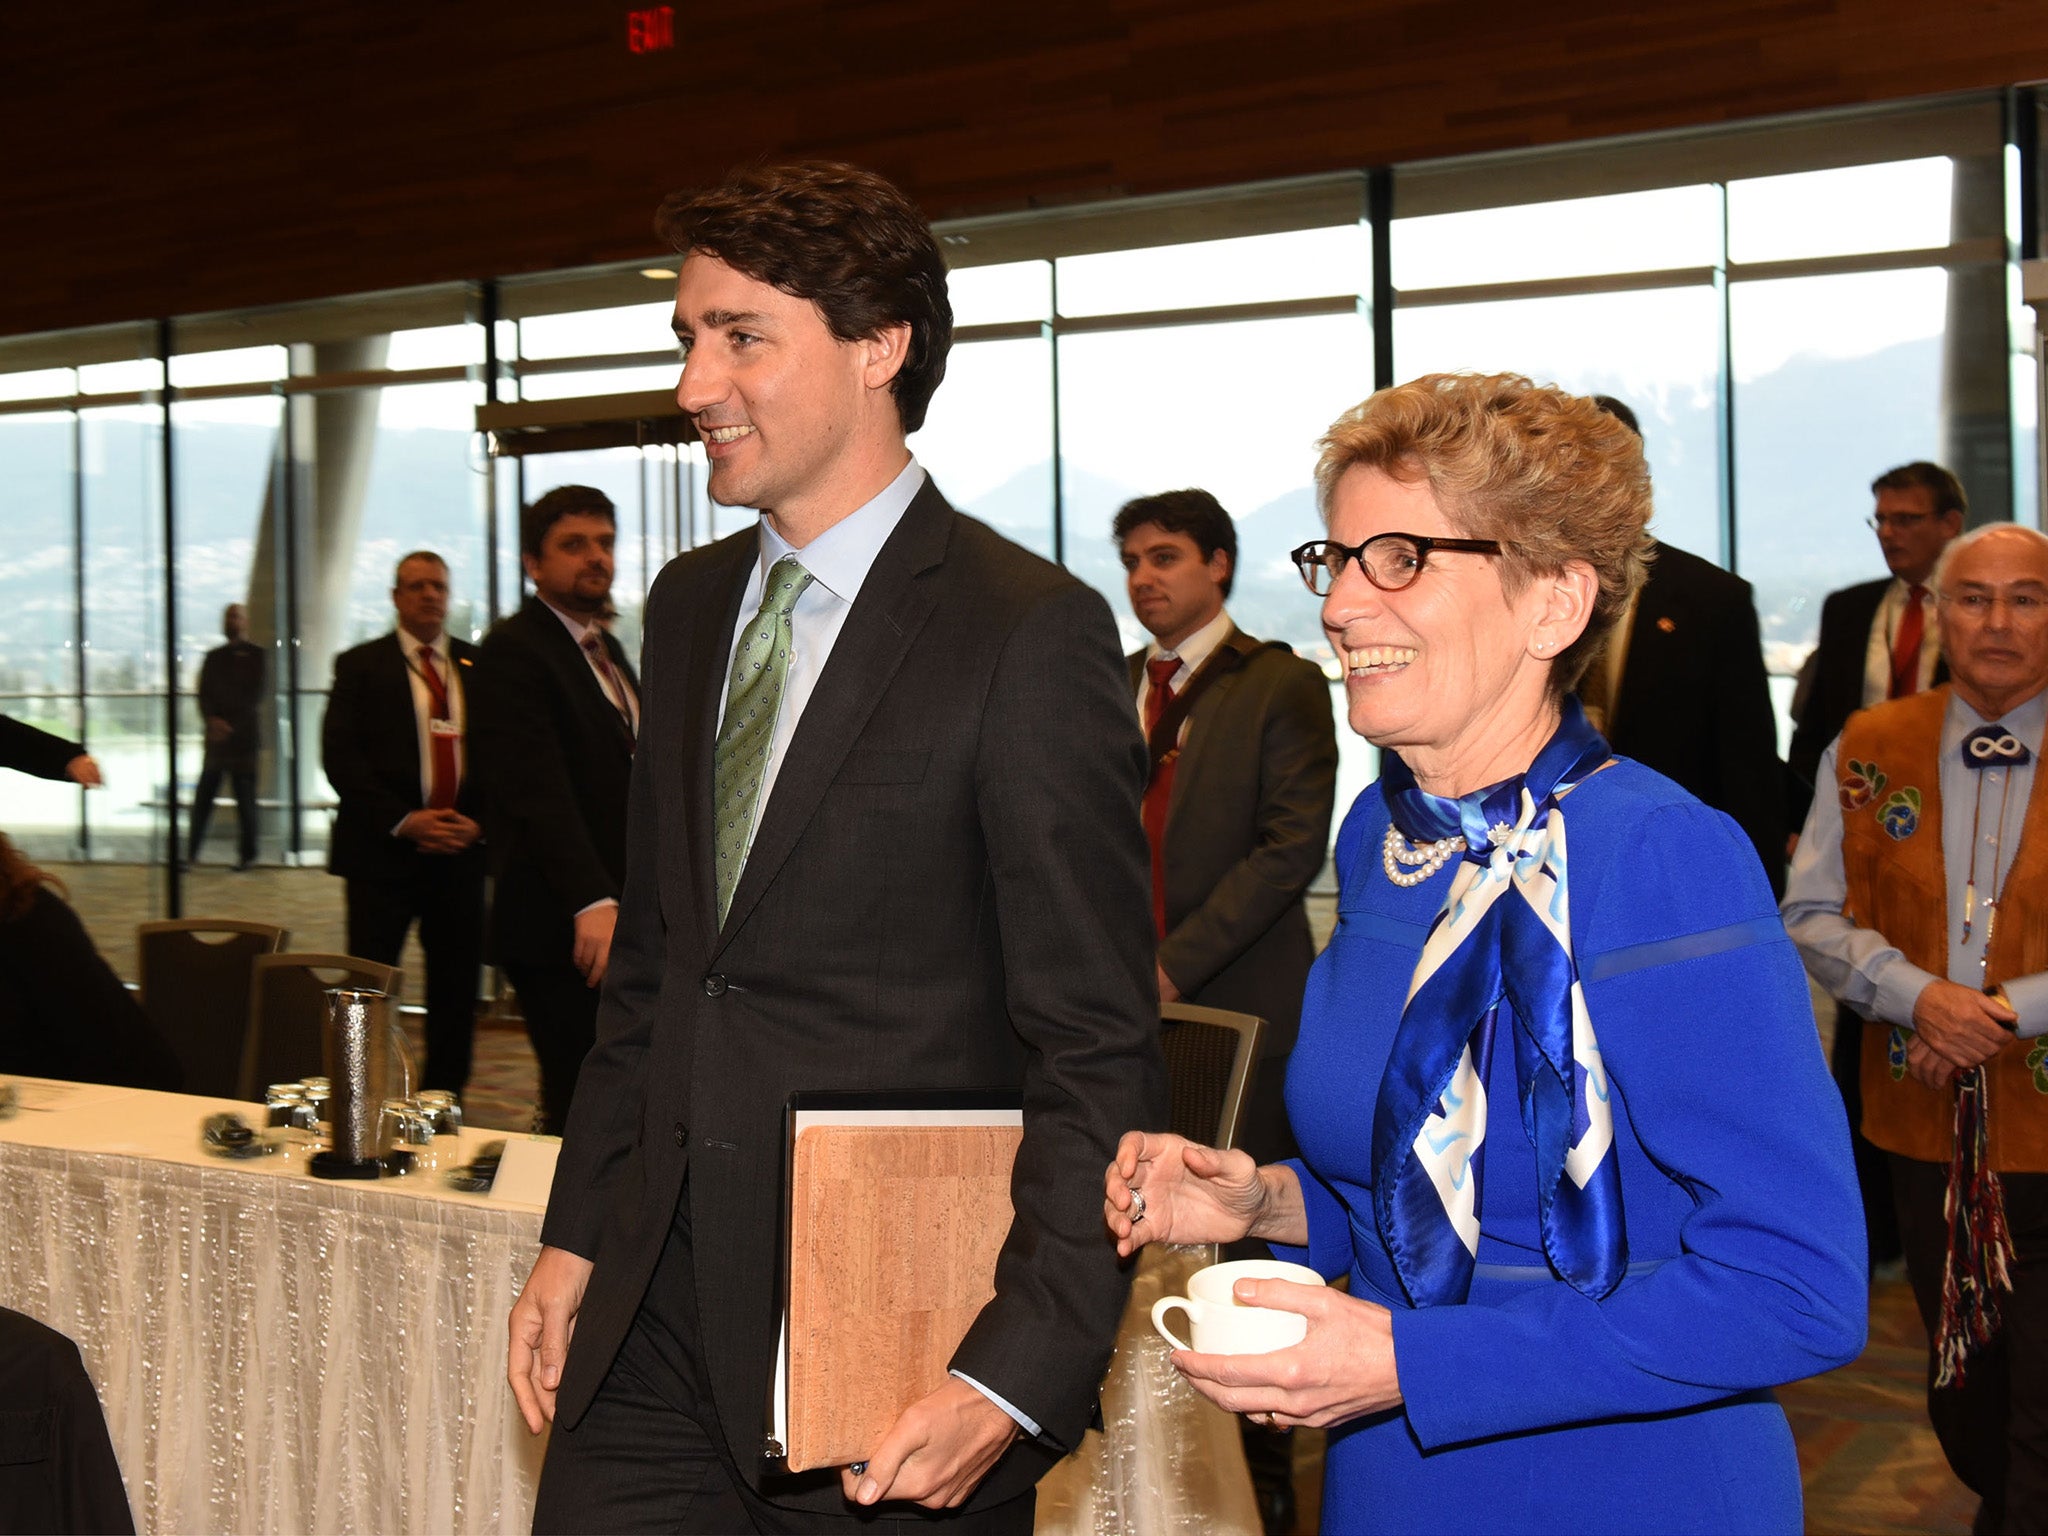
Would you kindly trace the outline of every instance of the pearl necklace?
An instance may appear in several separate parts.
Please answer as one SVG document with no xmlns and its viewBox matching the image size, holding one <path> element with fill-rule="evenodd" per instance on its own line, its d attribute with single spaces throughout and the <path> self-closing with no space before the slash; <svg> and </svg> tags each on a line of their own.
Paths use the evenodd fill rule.
<svg viewBox="0 0 2048 1536">
<path fill-rule="evenodd" d="M 1389 824 L 1383 842 L 1383 866 L 1390 881 L 1400 887 L 1413 887 L 1431 878 L 1456 854 L 1466 847 L 1466 839 L 1460 834 L 1423 845 L 1411 845 L 1394 825 Z M 1404 873 L 1396 865 L 1412 866 L 1412 872 Z"/>
</svg>

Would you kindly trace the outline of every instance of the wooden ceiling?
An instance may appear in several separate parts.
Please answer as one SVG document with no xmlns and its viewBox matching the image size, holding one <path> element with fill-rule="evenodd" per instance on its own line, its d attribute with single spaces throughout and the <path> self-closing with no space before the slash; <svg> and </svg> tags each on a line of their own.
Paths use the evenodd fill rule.
<svg viewBox="0 0 2048 1536">
<path fill-rule="evenodd" d="M 978 6 L 959 0 L 752 0 L 745 5 L 676 4 L 674 49 L 632 53 L 625 4 L 578 0 L 324 5 L 303 0 L 111 1 L 87 7 L 25 1 L 0 7 L 0 210 L 8 237 L 0 268 L 0 336 L 626 260 L 658 251 L 649 222 L 661 195 L 755 157 L 824 155 L 868 162 L 903 181 L 935 217 L 984 214 L 1890 100 L 2048 77 L 2048 6 L 1976 0 L 1583 0 L 1569 7 L 1497 0 L 1063 0 Z"/>
</svg>

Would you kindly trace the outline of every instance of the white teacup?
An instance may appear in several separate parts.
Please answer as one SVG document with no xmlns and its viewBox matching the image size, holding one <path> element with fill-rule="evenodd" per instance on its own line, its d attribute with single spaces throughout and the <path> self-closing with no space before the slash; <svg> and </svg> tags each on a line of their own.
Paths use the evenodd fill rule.
<svg viewBox="0 0 2048 1536">
<path fill-rule="evenodd" d="M 1306 1285 L 1324 1285 L 1321 1275 L 1303 1266 L 1274 1260 L 1243 1260 L 1208 1266 L 1189 1277 L 1187 1296 L 1169 1296 L 1156 1301 L 1150 1314 L 1154 1327 L 1175 1348 L 1210 1354 L 1263 1354 L 1300 1343 L 1305 1336 L 1308 1320 L 1301 1314 L 1242 1304 L 1234 1299 L 1234 1285 L 1241 1279 L 1279 1279 Z M 1176 1309 L 1187 1313 L 1193 1342 L 1185 1342 L 1167 1329 L 1165 1318 Z"/>
</svg>

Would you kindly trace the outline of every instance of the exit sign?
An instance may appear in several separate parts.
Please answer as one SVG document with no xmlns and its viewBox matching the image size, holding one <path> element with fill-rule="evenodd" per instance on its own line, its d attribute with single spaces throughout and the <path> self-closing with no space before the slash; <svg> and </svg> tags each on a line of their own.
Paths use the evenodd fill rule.
<svg viewBox="0 0 2048 1536">
<path fill-rule="evenodd" d="M 664 5 L 659 7 L 629 11 L 627 15 L 627 38 L 630 51 L 637 54 L 674 48 L 673 6 Z"/>
</svg>

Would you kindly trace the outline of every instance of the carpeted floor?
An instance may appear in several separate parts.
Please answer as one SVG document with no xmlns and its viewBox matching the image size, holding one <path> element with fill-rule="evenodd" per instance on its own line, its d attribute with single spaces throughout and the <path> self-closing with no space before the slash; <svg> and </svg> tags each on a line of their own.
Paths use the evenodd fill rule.
<svg viewBox="0 0 2048 1536">
<path fill-rule="evenodd" d="M 1815 1533 L 1959 1533 L 1968 1532 L 1979 1501 L 1947 1467 L 1925 1415 L 1925 1387 L 1928 1344 L 1908 1285 L 1902 1280 L 1877 1283 L 1872 1290 L 1869 1341 L 1861 1357 L 1849 1367 L 1784 1388 L 1779 1395 L 1795 1434 L 1806 1497 L 1807 1531 Z"/>
<path fill-rule="evenodd" d="M 1947 1471 L 1923 1409 L 1926 1340 L 1906 1284 L 1889 1281 L 1873 1288 L 1869 1345 L 1860 1359 L 1844 1369 L 1783 1389 L 1780 1395 L 1795 1435 L 1806 1492 L 1807 1531 L 1831 1536 L 1855 1533 L 1967 1532 L 1978 1501 Z M 239 875 L 217 867 L 188 873 L 184 907 L 188 914 L 256 918 L 289 926 L 293 950 L 338 952 L 344 947 L 340 883 L 320 870 L 263 868 Z M 126 978 L 134 978 L 134 928 L 138 922 L 163 915 L 162 872 L 136 866 L 98 864 L 57 867 L 100 949 Z M 486 1017 L 479 1022 L 473 1075 L 465 1103 L 471 1125 L 521 1131 L 530 1128 L 538 1073 L 517 1017 Z M 1302 1431 L 1294 1448 L 1302 1533 L 1315 1531 L 1323 1437 Z M 403 957 L 408 998 L 419 999 L 421 958 L 415 941 Z M 1326 897 L 1310 900 L 1319 938 L 1327 934 L 1333 903 Z"/>
</svg>

